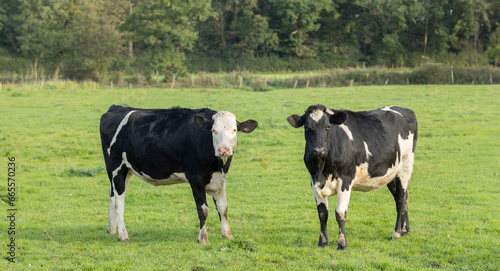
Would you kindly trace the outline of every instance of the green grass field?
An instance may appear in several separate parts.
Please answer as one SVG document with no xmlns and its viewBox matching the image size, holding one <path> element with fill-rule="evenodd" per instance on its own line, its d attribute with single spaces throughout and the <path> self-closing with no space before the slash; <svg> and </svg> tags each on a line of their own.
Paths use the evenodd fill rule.
<svg viewBox="0 0 500 271">
<path fill-rule="evenodd" d="M 0 270 L 321 270 L 326 269 L 349 270 L 500 270 L 500 86 L 421 86 L 358 87 L 323 89 L 289 89 L 261 92 L 221 89 L 99 89 L 44 89 L 4 88 L 0 92 L 1 207 L 3 216 L 0 225 Z M 239 134 L 237 150 L 227 178 L 228 216 L 234 239 L 230 241 L 221 238 L 219 220 L 213 201 L 209 200 L 210 214 L 207 222 L 210 244 L 200 245 L 196 242 L 199 223 L 189 184 L 154 187 L 134 177 L 127 192 L 125 219 L 131 242 L 119 243 L 117 237 L 107 234 L 108 199 L 109 181 L 105 172 L 98 130 L 100 116 L 113 104 L 150 108 L 167 108 L 173 106 L 233 111 L 239 120 L 254 119 L 260 122 L 253 134 Z M 384 188 L 369 193 L 353 192 L 347 217 L 346 230 L 349 246 L 347 251 L 336 251 L 337 224 L 333 215 L 329 219 L 330 247 L 318 249 L 319 223 L 308 174 L 302 160 L 304 145 L 303 131 L 289 126 L 285 118 L 292 114 L 302 114 L 308 105 L 319 103 L 338 109 L 367 110 L 389 105 L 400 105 L 414 109 L 419 121 L 419 134 L 413 176 L 409 186 L 409 214 L 412 232 L 400 240 L 390 240 L 396 218 L 395 203 L 388 189 Z M 15 157 L 15 175 L 16 191 L 14 207 L 9 206 L 7 193 L 9 157 Z M 7 261 L 11 236 L 15 238 L 15 264 Z M 15 208 L 15 235 L 9 235 L 10 217 L 9 208 Z M 330 199 L 330 212 L 336 207 L 336 196 Z"/>
</svg>

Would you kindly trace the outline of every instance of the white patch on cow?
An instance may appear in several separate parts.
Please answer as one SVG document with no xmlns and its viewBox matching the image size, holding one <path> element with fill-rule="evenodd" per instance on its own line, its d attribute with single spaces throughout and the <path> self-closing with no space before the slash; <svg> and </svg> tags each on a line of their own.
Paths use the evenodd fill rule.
<svg viewBox="0 0 500 271">
<path fill-rule="evenodd" d="M 198 241 L 200 244 L 204 244 L 208 243 L 208 234 L 206 229 L 206 225 L 202 225 L 204 226 L 200 229 L 198 240 Z"/>
<path fill-rule="evenodd" d="M 371 155 L 372 157 L 372 154 L 369 150 L 367 143 L 364 141 L 364 145 L 366 156 L 367 161 Z"/>
<path fill-rule="evenodd" d="M 392 112 L 401 116 L 402 117 L 404 116 L 399 112 L 391 108 L 392 107 L 394 106 L 387 106 L 382 108 L 381 109 L 381 110 L 386 111 Z"/>
<path fill-rule="evenodd" d="M 142 180 L 152 185 L 156 186 L 165 185 L 169 185 L 188 182 L 187 177 L 186 179 L 185 173 L 179 172 L 171 174 L 168 178 L 162 179 L 156 179 L 151 177 L 147 174 L 143 172 L 139 173 L 140 172 L 135 171 L 131 164 L 128 161 L 126 152 L 122 152 L 122 163 L 121 165 L 125 164 L 130 171 L 135 175 Z"/>
<path fill-rule="evenodd" d="M 314 184 L 312 187 L 315 194 L 316 195 L 320 198 L 326 198 L 336 194 L 339 181 L 339 179 L 333 179 L 332 175 L 330 174 L 327 179 L 323 188 L 320 188 L 320 184 L 318 183 Z"/>
<path fill-rule="evenodd" d="M 331 115 L 335 114 L 334 113 L 333 111 L 327 108 L 325 111 L 327 111 L 325 112 Z"/>
<path fill-rule="evenodd" d="M 394 230 L 392 235 L 392 239 L 399 239 L 401 236 L 402 235 Z"/>
<path fill-rule="evenodd" d="M 114 135 L 110 144 L 109 148 L 107 150 L 109 156 L 110 154 L 111 149 L 112 145 L 116 142 L 117 137 L 123 126 L 127 123 L 130 116 L 136 110 L 133 110 L 128 113 L 120 123 Z"/>
<path fill-rule="evenodd" d="M 323 116 L 324 115 L 322 110 L 316 110 L 309 115 L 311 119 L 315 121 L 316 122 L 318 122 Z"/>
<path fill-rule="evenodd" d="M 113 179 L 117 176 L 120 169 L 121 169 L 125 162 L 123 160 L 122 162 L 116 169 L 112 171 L 112 179 Z"/>
<path fill-rule="evenodd" d="M 113 182 L 112 185 L 110 189 L 109 208 L 108 227 L 107 232 L 111 234 L 116 234 L 117 215 L 116 210 L 116 196 L 118 195 Z M 116 169 L 112 171 L 112 180 L 114 180 L 122 166 L 123 166 L 124 162 L 122 160 L 122 162 Z M 111 196 L 112 193 L 115 196 Z"/>
<path fill-rule="evenodd" d="M 132 166 L 131 165 L 128 161 L 127 159 L 127 155 L 126 152 L 123 152 L 122 155 L 122 164 L 125 164 L 129 169 L 133 170 Z M 135 171 L 133 172 L 136 174 L 138 174 Z"/>
<path fill-rule="evenodd" d="M 120 195 L 119 195 L 114 182 L 120 170 L 125 163 L 123 160 L 122 162 L 116 169 L 112 171 L 112 186 L 110 190 L 109 208 L 108 227 L 107 231 L 112 234 L 116 234 L 116 230 L 118 227 L 118 237 L 120 241 L 129 241 L 128 234 L 125 227 L 123 215 L 124 214 L 125 192 L 127 188 L 130 181 L 131 175 L 130 171 L 128 171 L 125 177 L 125 191 Z M 111 192 L 113 192 L 114 197 L 111 197 Z"/>
<path fill-rule="evenodd" d="M 207 205 L 204 203 L 201 207 L 203 211 L 205 218 L 205 220 L 208 216 L 209 209 Z"/>
<path fill-rule="evenodd" d="M 351 132 L 349 128 L 344 124 L 342 124 L 338 126 L 343 129 L 347 135 L 350 140 L 353 141 L 353 137 Z"/>
<path fill-rule="evenodd" d="M 402 163 L 401 161 L 402 167 L 399 175 L 401 182 L 402 186 L 406 191 L 412 173 L 414 160 L 413 146 L 414 142 L 414 134 L 410 132 L 406 140 L 401 137 L 401 135 L 398 136 L 398 141 L 402 155 L 401 154 Z"/>
<path fill-rule="evenodd" d="M 212 116 L 214 123 L 212 127 L 212 132 L 213 144 L 215 152 L 215 156 L 221 156 L 218 150 L 221 148 L 227 148 L 228 150 L 225 156 L 233 155 L 237 142 L 237 124 L 235 115 L 233 113 L 226 111 L 220 111 Z"/>
<path fill-rule="evenodd" d="M 208 235 L 206 227 L 206 224 L 200 229 L 198 241 L 202 244 L 208 243 Z M 205 218 L 205 220 L 208 216 L 209 209 L 207 205 L 205 204 L 204 203 L 201 207 L 203 211 Z"/>
<path fill-rule="evenodd" d="M 221 172 L 214 172 L 212 175 L 211 180 L 209 184 L 205 186 L 206 193 L 212 196 L 214 196 L 219 193 L 219 192 L 225 188 L 225 176 L 226 175 Z"/>
<path fill-rule="evenodd" d="M 346 239 L 344 234 L 340 233 L 338 239 L 338 244 L 342 247 L 346 247 Z"/>
<path fill-rule="evenodd" d="M 223 162 L 223 166 L 224 165 L 227 163 L 228 157 L 226 156 L 222 157 L 220 157 Z"/>
<path fill-rule="evenodd" d="M 342 179 L 339 179 L 337 187 L 337 204 L 336 211 L 341 217 L 341 219 L 345 220 L 345 214 L 347 211 L 349 203 L 351 192 L 352 182 L 348 189 L 342 191 Z"/>
<path fill-rule="evenodd" d="M 207 194 L 212 195 L 215 201 L 217 210 L 220 216 L 221 230 L 222 236 L 228 239 L 232 238 L 231 230 L 230 229 L 227 218 L 227 214 L 228 206 L 226 196 L 226 191 L 225 173 L 213 173 L 210 183 L 206 186 L 206 190 Z"/>
<path fill-rule="evenodd" d="M 353 190 L 367 192 L 374 190 L 386 185 L 390 182 L 397 176 L 399 176 L 401 180 L 403 188 L 406 189 L 411 176 L 414 157 L 412 150 L 414 134 L 410 132 L 407 140 L 398 135 L 398 142 L 401 153 L 401 159 L 396 159 L 395 163 L 392 167 L 387 169 L 387 171 L 383 176 L 371 177 L 368 172 L 368 163 L 363 163 L 356 167 L 356 174 L 352 184 Z"/>
<path fill-rule="evenodd" d="M 165 185 L 169 185 L 188 182 L 187 177 L 186 179 L 185 173 L 175 173 L 171 174 L 168 178 L 164 179 L 155 179 L 144 173 L 139 174 L 141 175 L 135 173 L 135 171 L 134 170 L 134 174 L 141 179 L 146 182 L 155 186 Z"/>
<path fill-rule="evenodd" d="M 108 225 L 107 232 L 114 235 L 115 233 L 116 235 L 116 216 L 115 205 L 116 197 L 113 196 L 112 198 L 110 195 L 109 202 L 109 210 Z M 110 194 L 111 196 L 111 192 L 110 190 Z M 110 189 L 113 190 L 113 188 Z"/>
<path fill-rule="evenodd" d="M 129 170 L 125 178 L 125 191 L 120 195 L 119 195 L 113 182 L 112 187 L 114 196 L 110 198 L 109 214 L 108 223 L 108 232 L 114 234 L 116 233 L 116 227 L 118 230 L 118 237 L 120 241 L 129 241 L 127 230 L 126 231 L 123 215 L 124 215 L 125 193 L 127 187 L 130 181 L 131 175 Z M 123 164 L 123 162 L 113 173 L 113 180 L 116 176 Z"/>
<path fill-rule="evenodd" d="M 322 195 L 322 190 L 320 189 L 318 184 L 315 184 L 311 176 L 311 185 L 316 202 L 317 206 L 321 204 L 321 203 L 325 204 L 326 209 L 328 210 L 328 198 Z M 327 187 L 326 184 L 325 187 Z"/>
<path fill-rule="evenodd" d="M 121 194 L 123 195 L 117 195 L 115 192 L 115 197 L 116 197 L 115 201 L 115 205 L 116 219 L 118 230 L 118 239 L 121 241 L 129 241 L 128 233 L 125 227 L 124 218 L 123 219 L 124 209 L 125 197 L 125 193 Z"/>
</svg>

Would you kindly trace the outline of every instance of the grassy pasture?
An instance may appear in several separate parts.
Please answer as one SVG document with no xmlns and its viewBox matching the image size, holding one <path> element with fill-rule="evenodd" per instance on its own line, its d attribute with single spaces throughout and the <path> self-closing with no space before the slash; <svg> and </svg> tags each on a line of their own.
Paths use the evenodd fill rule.
<svg viewBox="0 0 500 271">
<path fill-rule="evenodd" d="M 336 269 L 341 270 L 440 270 L 500 270 L 500 185 L 500 90 L 499 86 L 422 86 L 359 87 L 323 89 L 287 89 L 261 92 L 221 89 L 128 89 L 96 90 L 4 88 L 0 93 L 0 151 L 2 174 L 0 206 L 4 214 L 0 224 L 0 270 L 267 270 L 271 269 L 304 270 Z M 230 226 L 235 238 L 229 242 L 221 237 L 218 217 L 213 201 L 209 200 L 210 214 L 207 222 L 210 244 L 197 245 L 198 220 L 190 188 L 185 184 L 155 188 L 134 177 L 127 192 L 125 219 L 131 242 L 119 243 L 116 236 L 106 234 L 109 184 L 104 168 L 98 131 L 100 116 L 113 104 L 150 108 L 165 108 L 176 106 L 233 111 L 240 121 L 250 118 L 259 120 L 259 127 L 251 134 L 241 134 L 227 181 Z M 336 251 L 337 226 L 333 214 L 329 220 L 330 248 L 318 249 L 319 222 L 307 172 L 302 160 L 304 142 L 303 131 L 289 126 L 285 117 L 304 112 L 308 105 L 321 103 L 333 108 L 364 110 L 395 104 L 413 108 L 419 121 L 419 137 L 413 175 L 409 188 L 409 213 L 412 232 L 400 240 L 390 240 L 396 218 L 395 205 L 391 195 L 386 188 L 368 193 L 353 192 L 347 217 L 346 230 L 349 246 L 347 251 Z M 5 261 L 9 242 L 6 194 L 8 157 L 16 157 L 16 264 Z M 336 196 L 330 199 L 331 215 L 336 205 Z"/>
</svg>

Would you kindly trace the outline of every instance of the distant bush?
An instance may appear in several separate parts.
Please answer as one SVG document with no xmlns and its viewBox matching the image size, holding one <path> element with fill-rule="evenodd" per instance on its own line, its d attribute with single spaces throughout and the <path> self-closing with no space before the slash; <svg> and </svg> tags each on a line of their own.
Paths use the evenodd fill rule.
<svg viewBox="0 0 500 271">
<path fill-rule="evenodd" d="M 261 57 L 251 56 L 228 56 L 230 55 L 215 56 L 199 54 L 187 54 L 185 63 L 189 71 L 193 73 L 206 72 L 224 72 L 241 71 L 264 72 L 278 72 L 289 71 L 294 72 L 299 71 L 322 70 L 330 68 L 354 66 L 360 63 L 353 63 L 339 56 L 335 57 L 328 55 L 324 55 L 314 58 L 302 58 L 294 56 L 280 56 L 276 54 L 272 54 L 268 56 Z"/>
<path fill-rule="evenodd" d="M 451 71 L 450 67 L 445 67 L 444 65 L 432 64 L 427 64 L 423 66 L 418 68 L 411 73 L 410 80 L 412 84 L 448 84 L 452 83 L 451 78 Z"/>
<path fill-rule="evenodd" d="M 499 84 L 500 82 L 500 69 L 492 69 L 488 67 L 481 67 L 477 68 L 467 67 L 460 67 L 458 68 L 454 68 L 454 80 L 455 84 L 489 84 L 492 82 Z"/>
<path fill-rule="evenodd" d="M 415 69 L 404 68 L 406 69 L 368 68 L 335 69 L 285 76 L 260 75 L 249 72 L 213 73 L 204 73 L 197 75 L 193 75 L 189 78 L 179 79 L 179 85 L 190 87 L 213 87 L 236 88 L 257 91 L 266 91 L 274 89 L 287 88 L 330 87 L 339 87 L 355 85 L 393 85 L 416 84 L 483 84 L 500 83 L 500 69 L 496 68 L 484 67 L 479 68 L 465 67 L 453 68 L 453 81 L 452 78 L 452 66 L 437 64 L 427 64 Z"/>
<path fill-rule="evenodd" d="M 0 47 L 0 74 L 5 74 L 0 77 L 0 81 L 7 73 L 12 74 L 26 74 L 32 67 L 32 63 L 28 60 L 24 58 L 15 55 Z"/>
</svg>

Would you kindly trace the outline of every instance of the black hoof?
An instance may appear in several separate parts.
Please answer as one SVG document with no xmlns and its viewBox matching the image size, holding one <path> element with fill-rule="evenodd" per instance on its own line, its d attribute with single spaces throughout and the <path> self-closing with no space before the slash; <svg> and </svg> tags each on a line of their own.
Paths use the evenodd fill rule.
<svg viewBox="0 0 500 271">
<path fill-rule="evenodd" d="M 318 247 L 317 245 L 318 248 L 323 248 L 327 246 L 329 246 L 329 244 L 327 243 L 318 243 Z"/>
</svg>

